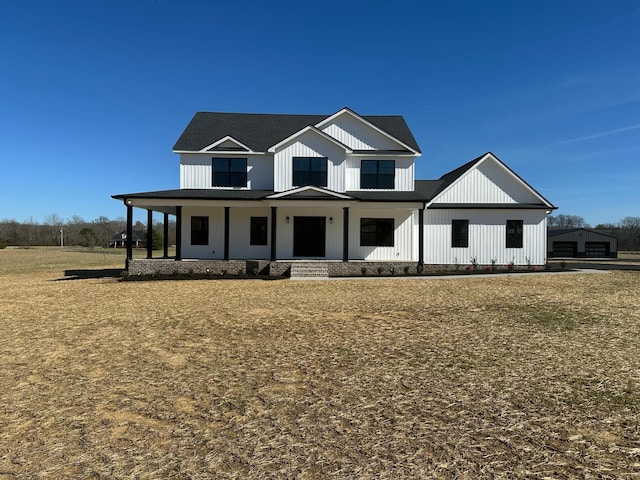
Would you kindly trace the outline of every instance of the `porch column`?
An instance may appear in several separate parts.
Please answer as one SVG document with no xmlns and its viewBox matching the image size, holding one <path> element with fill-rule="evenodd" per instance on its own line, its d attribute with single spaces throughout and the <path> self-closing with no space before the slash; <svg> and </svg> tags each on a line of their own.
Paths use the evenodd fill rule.
<svg viewBox="0 0 640 480">
<path fill-rule="evenodd" d="M 423 208 L 419 209 L 418 214 L 419 212 L 419 217 L 418 221 L 419 225 L 419 233 L 418 238 L 419 244 L 417 272 L 420 273 L 423 271 L 424 267 L 424 210 L 425 206 L 423 204 Z"/>
<path fill-rule="evenodd" d="M 149 209 L 147 211 L 147 259 L 152 259 L 153 243 L 153 215 L 152 217 L 153 211 Z"/>
<path fill-rule="evenodd" d="M 343 207 L 343 261 L 348 263 L 349 259 L 349 207 Z"/>
<path fill-rule="evenodd" d="M 182 226 L 182 206 L 177 206 L 176 209 L 176 251 L 175 260 L 181 260 Z"/>
<path fill-rule="evenodd" d="M 126 254 L 125 267 L 128 271 L 130 259 L 132 261 L 133 253 L 133 246 L 132 242 L 133 230 L 133 207 L 127 204 L 126 234 Z"/>
<path fill-rule="evenodd" d="M 164 237 L 163 245 L 163 257 L 166 258 L 168 257 L 169 237 L 169 215 L 168 213 L 164 213 L 163 222 L 163 239 Z"/>
<path fill-rule="evenodd" d="M 227 261 L 229 260 L 229 237 L 230 215 L 230 207 L 225 205 L 224 216 L 224 260 Z"/>
<path fill-rule="evenodd" d="M 277 207 L 272 206 L 271 209 L 271 246 L 270 261 L 276 261 L 276 237 L 277 211 Z"/>
</svg>

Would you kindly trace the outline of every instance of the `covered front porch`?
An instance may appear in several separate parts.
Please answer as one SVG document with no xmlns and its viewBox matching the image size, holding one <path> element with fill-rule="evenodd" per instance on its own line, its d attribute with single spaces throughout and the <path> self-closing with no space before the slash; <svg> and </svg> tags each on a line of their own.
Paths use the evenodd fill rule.
<svg viewBox="0 0 640 480">
<path fill-rule="evenodd" d="M 148 235 L 153 234 L 153 212 L 161 212 L 164 217 L 163 234 L 164 242 L 162 256 L 154 258 L 151 242 L 147 247 L 146 259 L 133 259 L 133 246 L 127 243 L 126 269 L 131 273 L 152 274 L 156 272 L 171 273 L 233 273 L 282 275 L 291 269 L 292 262 L 312 261 L 329 263 L 332 275 L 360 274 L 363 269 L 371 272 L 382 270 L 391 272 L 421 269 L 423 264 L 423 204 L 412 202 L 392 204 L 377 202 L 362 202 L 344 195 L 319 198 L 315 196 L 287 198 L 277 194 L 255 198 L 231 199 L 209 198 L 150 198 L 146 196 L 115 196 L 124 201 L 127 209 L 127 233 L 133 230 L 133 208 L 146 209 Z M 168 222 L 171 215 L 175 216 L 176 228 L 175 257 L 168 256 Z"/>
</svg>

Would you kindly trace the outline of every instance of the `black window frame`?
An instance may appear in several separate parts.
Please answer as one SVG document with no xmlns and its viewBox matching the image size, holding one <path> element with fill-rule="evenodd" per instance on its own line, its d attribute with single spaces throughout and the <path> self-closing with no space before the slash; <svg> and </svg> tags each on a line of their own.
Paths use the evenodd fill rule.
<svg viewBox="0 0 640 480">
<path fill-rule="evenodd" d="M 523 220 L 506 220 L 506 248 L 523 248 L 523 236 L 524 224 Z"/>
<path fill-rule="evenodd" d="M 191 245 L 209 245 L 209 216 L 191 216 L 191 238 L 190 236 Z"/>
<path fill-rule="evenodd" d="M 268 217 L 256 216 L 252 216 L 250 219 L 250 245 L 268 245 Z"/>
<path fill-rule="evenodd" d="M 327 187 L 328 157 L 292 157 L 292 183 L 294 187 L 307 186 Z"/>
<path fill-rule="evenodd" d="M 395 160 L 361 160 L 360 171 L 360 189 L 380 189 L 391 190 L 395 189 Z M 391 173 L 387 172 L 384 166 L 391 167 Z"/>
<path fill-rule="evenodd" d="M 247 158 L 219 157 L 212 157 L 212 187 L 222 187 L 245 188 L 248 180 L 247 175 Z"/>
<path fill-rule="evenodd" d="M 391 218 L 360 218 L 360 246 L 389 247 L 394 247 L 395 241 L 395 219 Z"/>
<path fill-rule="evenodd" d="M 469 244 L 469 219 L 453 219 L 451 227 L 451 242 L 452 248 L 468 248 Z"/>
</svg>

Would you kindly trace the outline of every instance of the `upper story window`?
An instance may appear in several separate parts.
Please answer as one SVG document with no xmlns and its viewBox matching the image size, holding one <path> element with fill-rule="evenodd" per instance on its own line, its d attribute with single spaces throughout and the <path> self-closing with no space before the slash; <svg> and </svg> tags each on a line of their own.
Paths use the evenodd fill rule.
<svg viewBox="0 0 640 480">
<path fill-rule="evenodd" d="M 247 158 L 213 158 L 212 161 L 213 170 L 212 175 L 212 186 L 217 187 L 247 187 Z"/>
<path fill-rule="evenodd" d="M 506 248 L 523 248 L 523 220 L 507 220 L 506 225 Z"/>
<path fill-rule="evenodd" d="M 469 220 L 452 220 L 452 247 L 461 247 L 465 248 L 468 247 L 468 232 Z"/>
<path fill-rule="evenodd" d="M 327 187 L 327 165 L 328 161 L 326 157 L 293 157 L 293 186 L 305 186 L 309 185 L 321 187 Z"/>
<path fill-rule="evenodd" d="M 395 160 L 361 160 L 360 181 L 360 189 L 394 189 L 395 181 Z"/>
</svg>

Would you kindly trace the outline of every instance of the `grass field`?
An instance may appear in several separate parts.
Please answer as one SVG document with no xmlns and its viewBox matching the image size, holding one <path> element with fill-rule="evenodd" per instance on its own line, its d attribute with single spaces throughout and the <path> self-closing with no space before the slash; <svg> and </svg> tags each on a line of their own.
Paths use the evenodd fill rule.
<svg viewBox="0 0 640 480">
<path fill-rule="evenodd" d="M 206 280 L 123 283 L 111 278 L 70 279 L 64 271 L 122 268 L 122 254 L 7 249 L 0 251 L 0 479 L 63 478 L 173 479 L 244 478 L 427 478 L 464 479 L 481 478 L 628 479 L 640 477 L 640 272 L 448 279 L 312 281 Z"/>
</svg>

